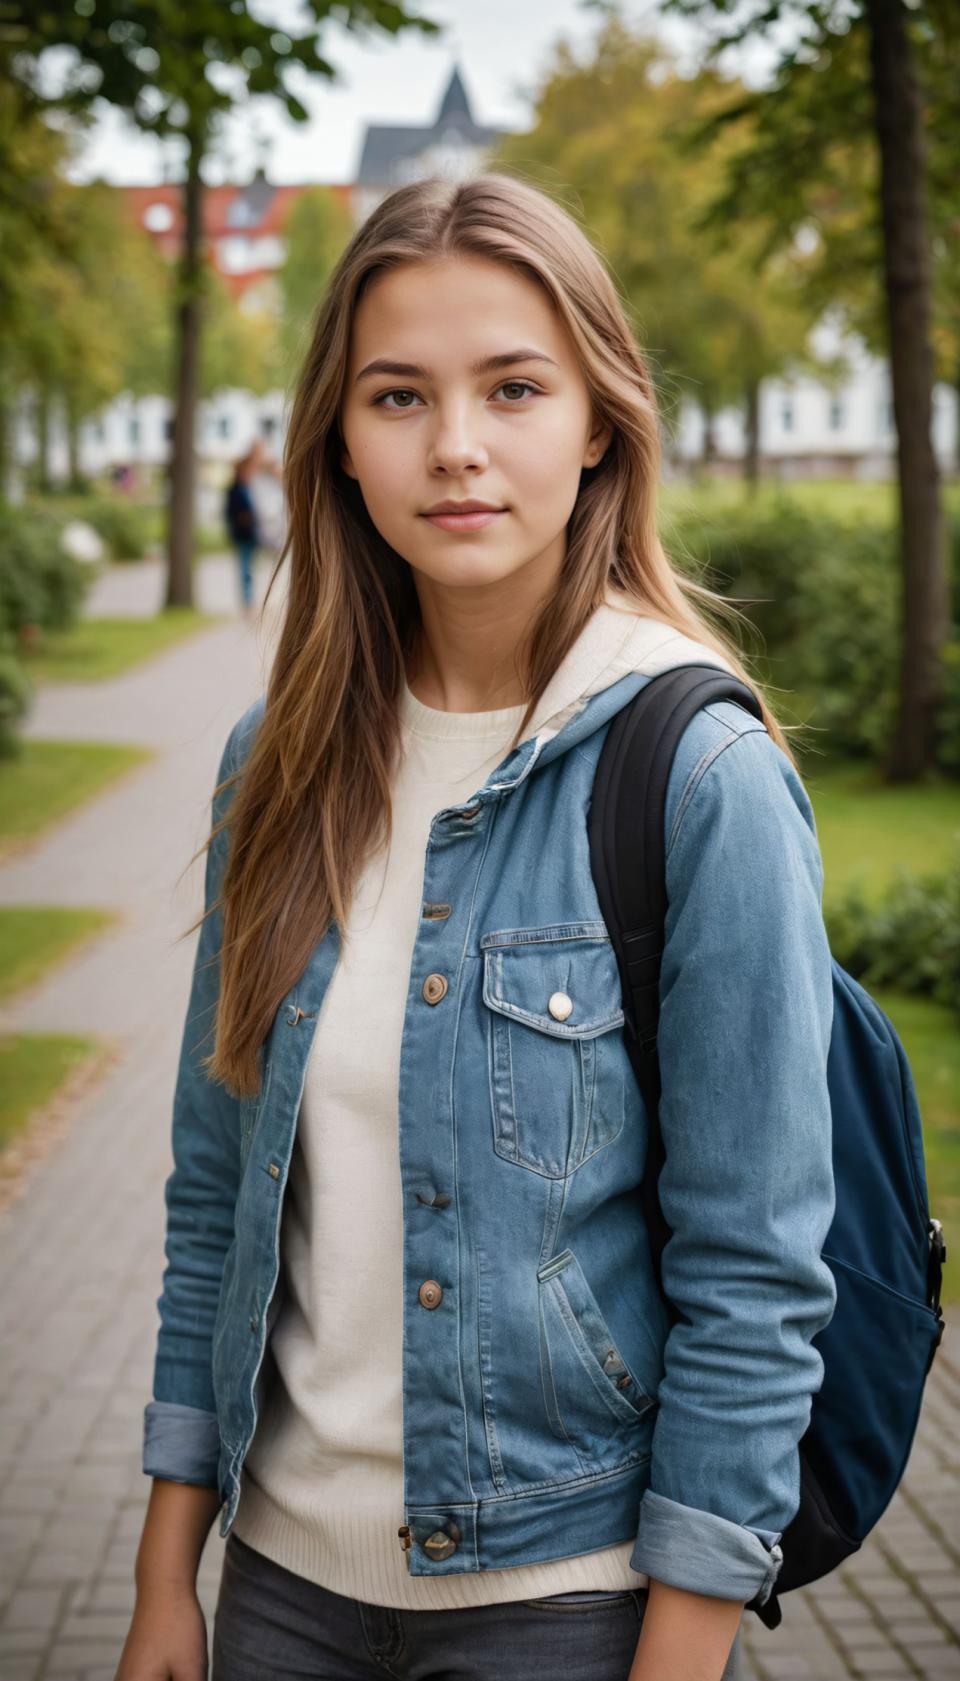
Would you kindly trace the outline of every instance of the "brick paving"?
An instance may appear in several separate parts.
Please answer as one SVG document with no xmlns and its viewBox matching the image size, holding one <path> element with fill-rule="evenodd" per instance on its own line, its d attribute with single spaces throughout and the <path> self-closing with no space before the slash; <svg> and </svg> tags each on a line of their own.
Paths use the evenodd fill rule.
<svg viewBox="0 0 960 1681">
<path fill-rule="evenodd" d="M 124 921 L 0 1012 L 0 1027 L 95 1032 L 108 1036 L 119 1052 L 97 1088 L 83 1097 L 56 1147 L 31 1166 L 21 1192 L 0 1220 L 0 1674 L 7 1681 L 112 1681 L 133 1603 L 133 1563 L 149 1486 L 140 1469 L 142 1409 L 149 1392 L 163 1252 L 162 1184 L 169 1169 L 169 1119 L 176 1056 L 195 937 L 175 943 L 201 909 L 202 859 L 174 886 L 193 850 L 203 841 L 216 762 L 229 726 L 260 688 L 269 639 L 233 616 L 127 675 L 101 684 L 48 686 L 41 690 L 27 732 L 43 737 L 137 741 L 154 748 L 155 758 L 0 868 L 0 903 L 103 904 L 121 909 Z M 813 1589 L 786 1596 L 782 1628 L 768 1632 L 751 1615 L 744 1619 L 745 1681 L 960 1681 L 960 1361 L 949 1330 L 930 1377 L 918 1435 L 901 1488 L 871 1539 L 851 1563 Z M 151 612 L 159 598 L 160 570 L 147 565 L 108 574 L 87 606 L 91 612 Z M 200 604 L 230 613 L 234 580 L 228 563 L 212 558 L 200 569 Z M 223 1544 L 213 1526 L 200 1569 L 200 1594 L 211 1626 Z"/>
</svg>

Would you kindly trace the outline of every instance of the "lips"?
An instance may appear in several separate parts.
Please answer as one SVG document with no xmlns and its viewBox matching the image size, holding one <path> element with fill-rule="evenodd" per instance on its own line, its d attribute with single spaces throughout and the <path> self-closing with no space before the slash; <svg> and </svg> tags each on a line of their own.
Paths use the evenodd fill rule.
<svg viewBox="0 0 960 1681">
<path fill-rule="evenodd" d="M 482 529 L 501 517 L 507 510 L 486 506 L 467 508 L 434 511 L 425 513 L 423 517 L 430 523 L 440 528 L 451 531 L 468 532 Z"/>
</svg>

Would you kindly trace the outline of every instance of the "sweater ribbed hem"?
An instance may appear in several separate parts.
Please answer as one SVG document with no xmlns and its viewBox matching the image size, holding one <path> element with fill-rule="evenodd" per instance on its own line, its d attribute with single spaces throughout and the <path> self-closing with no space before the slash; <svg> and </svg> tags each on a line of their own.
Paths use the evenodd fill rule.
<svg viewBox="0 0 960 1681">
<path fill-rule="evenodd" d="M 398 1609 L 441 1610 L 579 1591 L 613 1591 L 648 1587 L 649 1577 L 629 1567 L 636 1537 L 590 1553 L 504 1569 L 433 1577 L 410 1577 L 397 1531 L 404 1516 L 377 1511 L 337 1511 L 322 1503 L 322 1522 L 309 1529 L 284 1511 L 244 1472 L 240 1500 L 232 1529 L 246 1544 L 293 1573 L 337 1593 L 369 1603 Z"/>
</svg>

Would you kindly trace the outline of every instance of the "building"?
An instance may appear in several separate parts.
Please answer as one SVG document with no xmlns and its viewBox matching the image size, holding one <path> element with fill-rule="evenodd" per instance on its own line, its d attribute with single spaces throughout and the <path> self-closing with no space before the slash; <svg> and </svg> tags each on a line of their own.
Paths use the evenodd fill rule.
<svg viewBox="0 0 960 1681">
<path fill-rule="evenodd" d="M 505 130 L 476 122 L 459 69 L 455 66 L 432 125 L 369 125 L 366 130 L 354 192 L 354 219 L 357 226 L 386 194 L 401 184 L 435 174 L 459 181 L 480 169 L 487 154 Z"/>
<path fill-rule="evenodd" d="M 285 259 L 284 231 L 287 217 L 299 196 L 308 189 L 303 185 L 278 185 L 270 182 L 261 166 L 248 184 L 229 184 L 205 188 L 203 203 L 204 236 L 207 257 L 242 306 L 254 311 L 277 306 L 276 274 Z M 174 262 L 181 246 L 183 234 L 182 194 L 179 185 L 131 186 L 121 188 L 133 219 L 148 232 L 160 253 Z M 350 185 L 336 184 L 329 188 L 352 213 L 353 191 Z"/>
</svg>

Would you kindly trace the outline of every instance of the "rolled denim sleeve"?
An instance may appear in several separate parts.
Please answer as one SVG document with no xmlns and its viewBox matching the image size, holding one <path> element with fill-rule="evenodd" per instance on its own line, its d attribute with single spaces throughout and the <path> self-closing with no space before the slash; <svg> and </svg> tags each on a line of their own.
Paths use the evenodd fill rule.
<svg viewBox="0 0 960 1681">
<path fill-rule="evenodd" d="M 642 1500 L 632 1567 L 670 1585 L 711 1596 L 765 1603 L 783 1561 L 778 1542 L 800 1504 L 798 1445 L 823 1376 L 823 1361 L 811 1341 L 833 1316 L 836 1284 L 821 1252 L 834 1212 L 830 1100 L 826 1073 L 833 1014 L 832 963 L 821 910 L 822 866 L 809 799 L 791 763 L 764 729 L 727 727 L 714 714 L 714 736 L 682 787 L 667 860 L 668 915 L 661 971 L 658 1043 L 662 1092 L 659 1114 L 666 1155 L 658 1189 L 671 1234 L 662 1257 L 663 1285 L 681 1315 L 667 1337 L 648 1488 Z"/>
<path fill-rule="evenodd" d="M 172 1480 L 214 1486 L 218 1485 L 219 1435 L 212 1379 L 212 1341 L 225 1258 L 234 1235 L 234 1213 L 239 1180 L 239 1101 L 205 1075 L 199 1061 L 211 1048 L 218 996 L 222 914 L 218 906 L 200 926 L 174 1089 L 172 1128 L 173 1168 L 165 1184 L 166 1262 L 158 1305 L 160 1319 L 154 1363 L 153 1396 L 143 1412 L 143 1473 Z M 224 828 L 207 850 L 204 899 L 208 911 L 219 895 L 230 833 Z M 218 786 L 233 771 L 239 725 L 233 726 L 216 773 Z M 232 799 L 233 786 L 212 799 L 212 822 L 218 824 Z"/>
</svg>

